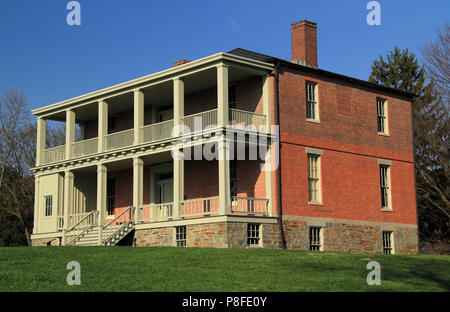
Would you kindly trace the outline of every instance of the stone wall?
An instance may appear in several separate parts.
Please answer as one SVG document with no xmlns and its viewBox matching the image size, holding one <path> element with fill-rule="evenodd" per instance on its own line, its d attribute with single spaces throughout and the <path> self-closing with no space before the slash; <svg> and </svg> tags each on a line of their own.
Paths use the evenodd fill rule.
<svg viewBox="0 0 450 312">
<path fill-rule="evenodd" d="M 60 246 L 61 237 L 54 237 L 52 238 L 48 238 L 32 239 L 32 246 Z"/>
</svg>

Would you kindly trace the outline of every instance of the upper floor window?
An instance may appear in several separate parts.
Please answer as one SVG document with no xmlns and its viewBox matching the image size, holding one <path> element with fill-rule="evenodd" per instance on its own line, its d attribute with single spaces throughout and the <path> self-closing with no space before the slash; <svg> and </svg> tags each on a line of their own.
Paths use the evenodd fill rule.
<svg viewBox="0 0 450 312">
<path fill-rule="evenodd" d="M 383 134 L 388 134 L 388 127 L 387 108 L 387 104 L 386 99 L 377 98 L 377 117 L 378 133 Z"/>
<path fill-rule="evenodd" d="M 228 92 L 229 96 L 229 108 L 232 109 L 236 108 L 236 90 L 235 85 L 230 85 L 229 88 Z"/>
<path fill-rule="evenodd" d="M 380 179 L 381 197 L 382 209 L 391 209 L 391 202 L 390 181 L 390 166 L 386 165 L 380 165 Z"/>
<path fill-rule="evenodd" d="M 49 196 L 45 196 L 45 216 L 51 216 L 52 214 L 52 207 L 53 199 L 51 195 Z"/>
<path fill-rule="evenodd" d="M 308 154 L 308 178 L 309 198 L 309 202 L 320 203 L 321 201 L 321 192 L 320 169 L 320 155 Z"/>
<path fill-rule="evenodd" d="M 317 83 L 309 81 L 306 81 L 306 118 L 307 120 L 311 120 L 318 121 L 319 119 L 319 114 L 317 96 Z"/>
<path fill-rule="evenodd" d="M 108 134 L 110 134 L 116 132 L 116 117 L 109 117 L 108 120 Z"/>
</svg>

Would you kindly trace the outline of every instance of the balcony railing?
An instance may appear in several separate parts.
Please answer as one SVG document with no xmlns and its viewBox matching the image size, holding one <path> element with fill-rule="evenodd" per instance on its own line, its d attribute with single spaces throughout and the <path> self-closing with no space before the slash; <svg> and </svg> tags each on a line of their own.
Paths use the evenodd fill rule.
<svg viewBox="0 0 450 312">
<path fill-rule="evenodd" d="M 76 142 L 72 144 L 72 156 L 75 157 L 79 157 L 92 154 L 97 153 L 98 149 L 98 138 L 94 138 L 90 139 Z"/>
<path fill-rule="evenodd" d="M 140 222 L 150 222 L 165 221 L 172 217 L 173 213 L 173 203 L 163 203 L 161 204 L 151 204 L 142 206 L 139 210 L 139 218 Z"/>
<path fill-rule="evenodd" d="M 173 120 L 169 120 L 167 121 L 161 122 L 145 126 L 141 128 L 141 132 L 143 143 L 151 142 L 169 138 L 171 137 L 171 132 L 174 125 L 174 121 Z"/>
<path fill-rule="evenodd" d="M 45 164 L 51 163 L 59 161 L 65 160 L 65 156 L 66 150 L 65 145 L 61 145 L 59 146 L 46 149 L 42 152 L 42 163 Z"/>
<path fill-rule="evenodd" d="M 134 129 L 130 129 L 122 131 L 113 133 L 105 136 L 106 137 L 107 147 L 107 151 L 111 150 L 133 145 L 134 137 Z"/>
<path fill-rule="evenodd" d="M 268 199 L 260 198 L 243 197 L 233 196 L 232 199 L 232 213 L 235 214 L 253 215 L 266 216 L 268 215 Z"/>
<path fill-rule="evenodd" d="M 180 215 L 182 217 L 195 217 L 204 216 L 217 215 L 219 211 L 219 197 L 210 197 L 208 198 L 202 198 L 198 199 L 186 200 L 182 202 L 182 207 Z"/>
<path fill-rule="evenodd" d="M 203 131 L 207 128 L 216 127 L 217 125 L 217 109 L 211 110 L 186 116 L 182 118 L 184 126 L 188 128 L 190 133 L 195 133 Z"/>
<path fill-rule="evenodd" d="M 261 129 L 260 127 L 265 126 L 266 116 L 262 114 L 246 111 L 234 109 L 230 109 L 229 114 L 229 124 L 233 127 L 239 127 L 257 131 Z M 189 129 L 190 133 L 196 133 L 204 131 L 207 128 L 211 129 L 217 127 L 217 109 L 214 109 L 182 117 L 182 123 Z M 141 127 L 141 131 L 142 143 L 147 143 L 167 139 L 171 137 L 174 124 L 174 120 L 170 120 Z M 134 129 L 129 129 L 111 134 L 105 135 L 106 145 L 106 150 L 109 151 L 116 149 L 133 145 L 134 141 Z M 98 152 L 98 138 L 94 138 L 72 143 L 72 153 L 71 158 L 81 157 L 94 154 Z M 66 159 L 66 149 L 65 145 L 49 148 L 44 150 L 41 155 L 41 164 L 47 164 L 64 160 Z"/>
<path fill-rule="evenodd" d="M 265 126 L 266 117 L 265 115 L 252 112 L 235 109 L 230 109 L 230 115 L 229 113 L 230 118 L 229 122 L 231 126 L 236 127 L 240 127 L 247 128 L 252 127 L 257 132 L 261 127 Z"/>
</svg>

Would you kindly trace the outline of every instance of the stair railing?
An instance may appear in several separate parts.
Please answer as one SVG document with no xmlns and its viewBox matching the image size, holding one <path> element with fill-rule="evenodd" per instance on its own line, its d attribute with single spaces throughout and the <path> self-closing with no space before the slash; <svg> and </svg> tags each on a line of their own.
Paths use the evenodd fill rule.
<svg viewBox="0 0 450 312">
<path fill-rule="evenodd" d="M 106 229 L 112 224 L 118 225 L 121 224 L 121 226 L 119 226 L 109 235 L 104 239 L 101 239 L 101 245 L 105 245 L 119 232 L 124 228 L 128 226 L 130 223 L 134 223 L 134 219 L 135 207 L 133 206 L 129 206 L 128 208 L 124 210 L 113 219 L 106 224 L 106 225 L 102 227 L 102 232 Z"/>
<path fill-rule="evenodd" d="M 70 236 L 68 233 L 72 232 L 79 230 L 83 230 L 80 232 L 71 239 L 66 245 L 70 245 L 76 241 L 76 240 L 87 232 L 94 227 L 97 223 L 98 216 L 98 212 L 96 209 L 95 211 L 91 211 L 91 212 L 81 219 L 70 228 L 67 230 L 67 237 Z M 83 228 L 82 229 L 78 229 L 79 225 L 80 225 L 85 222 L 86 220 L 87 225 Z"/>
</svg>

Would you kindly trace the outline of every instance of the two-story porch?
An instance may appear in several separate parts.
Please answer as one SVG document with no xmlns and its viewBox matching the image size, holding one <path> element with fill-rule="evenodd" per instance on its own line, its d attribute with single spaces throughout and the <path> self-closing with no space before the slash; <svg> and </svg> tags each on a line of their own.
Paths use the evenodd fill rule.
<svg viewBox="0 0 450 312">
<path fill-rule="evenodd" d="M 275 222 L 273 210 L 273 171 L 260 170 L 265 162 L 271 162 L 273 136 L 272 131 L 270 65 L 224 54 L 219 54 L 127 83 L 34 111 L 38 118 L 37 166 L 33 169 L 36 174 L 36 194 L 34 240 L 61 237 L 61 244 L 71 244 L 89 236 L 91 243 L 100 244 L 117 243 L 111 239 L 117 232 L 121 238 L 133 230 L 137 231 L 158 228 L 178 228 L 186 224 L 200 224 L 233 218 L 246 221 L 253 220 L 271 223 Z M 66 145 L 49 148 L 46 145 L 46 120 L 57 120 L 66 122 Z M 184 152 L 185 159 L 176 159 L 172 156 L 178 152 Z"/>
</svg>

